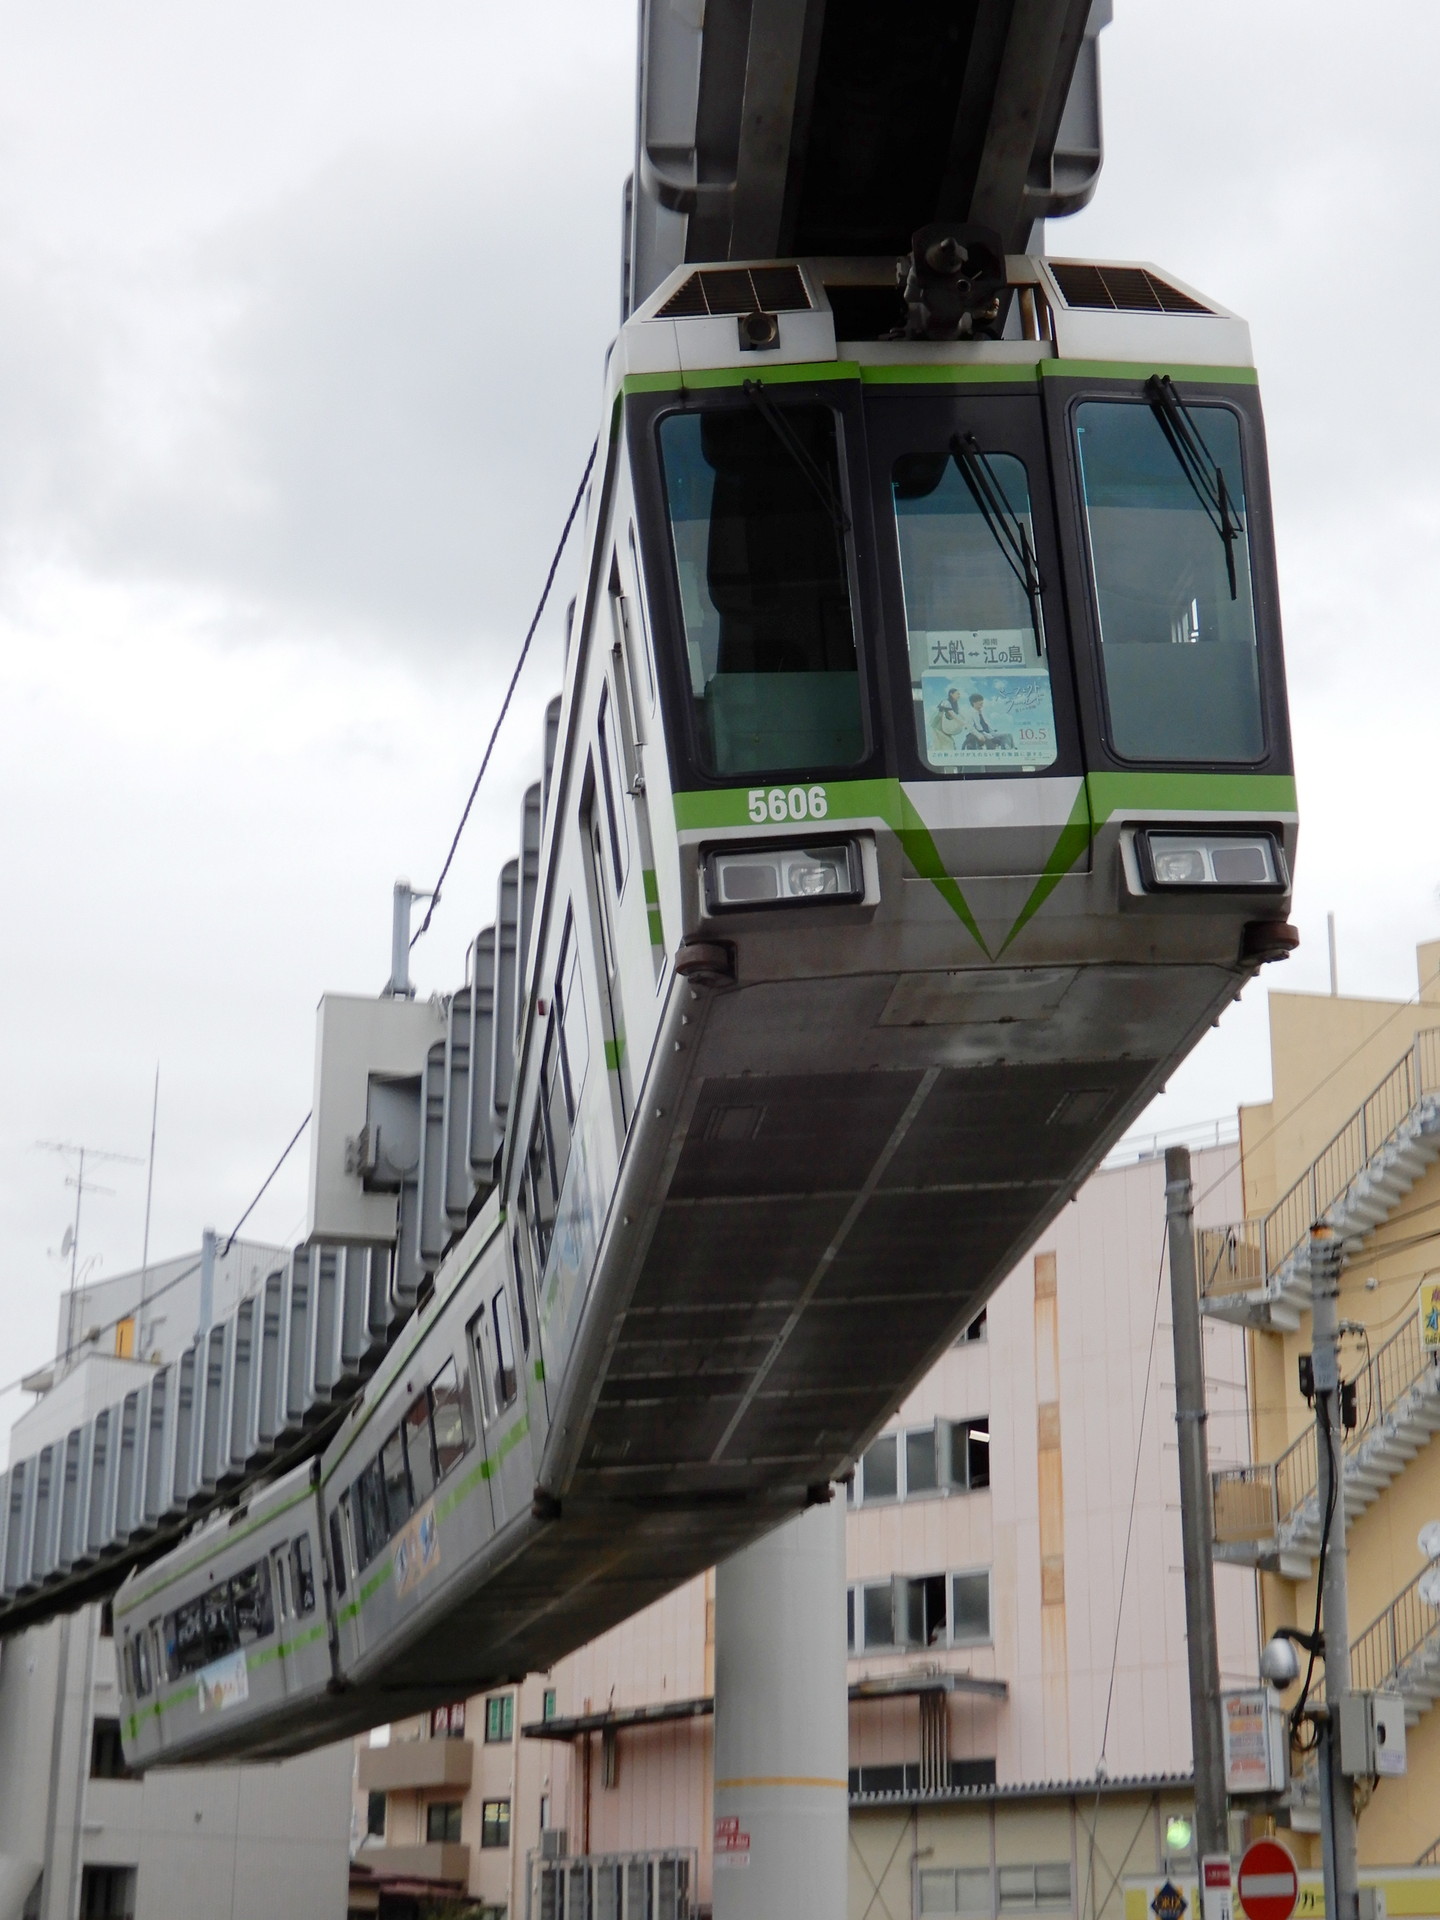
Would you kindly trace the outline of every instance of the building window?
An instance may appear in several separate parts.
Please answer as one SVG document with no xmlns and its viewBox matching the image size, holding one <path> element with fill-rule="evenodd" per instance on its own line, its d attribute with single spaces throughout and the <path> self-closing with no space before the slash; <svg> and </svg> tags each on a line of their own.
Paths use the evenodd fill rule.
<svg viewBox="0 0 1440 1920">
<path fill-rule="evenodd" d="M 461 1835 L 461 1823 L 462 1803 L 458 1801 L 436 1802 L 427 1803 L 426 1814 L 426 1838 L 428 1843 L 459 1843 Z"/>
<path fill-rule="evenodd" d="M 486 1743 L 509 1742 L 513 1735 L 513 1721 L 514 1695 L 508 1694 L 492 1696 L 486 1700 Z"/>
<path fill-rule="evenodd" d="M 464 1738 L 466 1717 L 465 1702 L 461 1700 L 432 1710 L 430 1728 L 431 1738 Z"/>
<path fill-rule="evenodd" d="M 509 1800 L 487 1800 L 482 1803 L 482 1821 L 481 1844 L 483 1849 L 508 1848 L 510 1837 L 510 1810 L 511 1804 Z"/>
<path fill-rule="evenodd" d="M 998 1905 L 1001 1912 L 1066 1909 L 1071 1904 L 1071 1874 L 1069 1862 L 1039 1864 L 1028 1866 L 1003 1866 L 998 1869 Z"/>
<path fill-rule="evenodd" d="M 988 1644 L 992 1639 L 991 1608 L 991 1583 L 989 1569 L 954 1574 L 952 1578 L 951 1641 L 954 1645 Z"/>
<path fill-rule="evenodd" d="M 971 1321 L 955 1341 L 955 1345 L 982 1342 L 987 1338 L 987 1309 L 982 1309 L 978 1316 Z"/>
<path fill-rule="evenodd" d="M 899 1493 L 897 1460 L 898 1436 L 892 1433 L 880 1436 L 863 1455 L 861 1465 L 861 1487 L 860 1498 L 864 1501 L 874 1501 L 897 1498 Z"/>
<path fill-rule="evenodd" d="M 922 1916 L 941 1915 L 987 1916 L 992 1913 L 990 1872 L 988 1868 L 922 1868 L 919 1873 L 920 1912 Z"/>
<path fill-rule="evenodd" d="M 86 1865 L 82 1870 L 79 1911 L 79 1920 L 134 1920 L 137 1872 L 134 1868 L 120 1866 Z"/>
<path fill-rule="evenodd" d="M 544 1690 L 542 1705 L 542 1719 L 547 1722 L 557 1717 L 557 1691 L 553 1688 L 548 1688 Z"/>
<path fill-rule="evenodd" d="M 854 1505 L 927 1497 L 933 1494 L 979 1490 L 990 1486 L 990 1438 L 988 1418 L 959 1421 L 940 1419 L 924 1426 L 880 1435 L 861 1458 L 847 1496 Z"/>
<path fill-rule="evenodd" d="M 99 1637 L 107 1639 L 112 1639 L 114 1634 L 112 1604 L 111 1600 L 107 1599 L 101 1603 L 99 1622 Z"/>
<path fill-rule="evenodd" d="M 990 1437 L 988 1420 L 953 1423 L 949 1428 L 951 1449 L 950 1474 L 951 1485 L 958 1489 L 977 1490 L 988 1488 L 990 1484 Z"/>
<path fill-rule="evenodd" d="M 97 1717 L 93 1723 L 90 1774 L 91 1779 L 127 1780 L 133 1777 L 125 1763 L 119 1719 Z"/>
<path fill-rule="evenodd" d="M 931 1647 L 988 1644 L 992 1638 L 989 1569 L 979 1569 L 956 1574 L 896 1575 L 889 1580 L 861 1584 L 847 1590 L 847 1644 L 853 1654 L 903 1647 Z"/>
<path fill-rule="evenodd" d="M 386 1831 L 387 1797 L 385 1793 L 380 1791 L 372 1791 L 368 1794 L 366 1834 L 370 1837 L 383 1839 Z"/>
</svg>

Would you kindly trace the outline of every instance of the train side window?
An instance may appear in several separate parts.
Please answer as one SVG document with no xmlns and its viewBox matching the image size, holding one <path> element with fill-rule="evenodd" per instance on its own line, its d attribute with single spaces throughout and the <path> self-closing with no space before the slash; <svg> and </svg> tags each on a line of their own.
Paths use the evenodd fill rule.
<svg viewBox="0 0 1440 1920">
<path fill-rule="evenodd" d="M 559 1033 L 567 1112 L 572 1125 L 576 1116 L 589 1062 L 590 1046 L 583 987 L 580 977 L 573 913 L 567 913 L 555 990 L 557 1026 Z"/>
<path fill-rule="evenodd" d="M 1132 760 L 1247 763 L 1261 758 L 1265 747 L 1239 421 L 1229 406 L 1187 403 L 1176 419 L 1158 398 L 1153 406 L 1141 400 L 1089 400 L 1076 407 L 1074 419 L 1101 641 L 1100 649 L 1112 745 L 1119 756 Z M 1198 479 L 1182 463 L 1174 437 L 1180 425 L 1198 442 Z"/>
<path fill-rule="evenodd" d="M 465 1404 L 456 1364 L 452 1357 L 438 1372 L 429 1389 L 438 1476 L 442 1480 L 461 1459 L 473 1441 L 466 1422 Z"/>
<path fill-rule="evenodd" d="M 511 1248 L 516 1288 L 516 1295 L 523 1352 L 528 1355 L 531 1348 L 531 1335 L 530 1318 L 527 1303 L 527 1276 L 521 1249 L 521 1239 L 518 1230 L 511 1233 Z"/>
<path fill-rule="evenodd" d="M 628 544 L 631 569 L 636 585 L 636 599 L 639 609 L 639 647 L 644 669 L 648 711 L 653 713 L 655 708 L 656 689 L 643 580 L 640 564 L 635 526 L 632 521 L 628 530 Z"/>
<path fill-rule="evenodd" d="M 316 1597 L 311 1542 L 307 1533 L 294 1538 L 291 1548 L 291 1556 L 298 1613 L 304 1615 L 315 1611 Z"/>
<path fill-rule="evenodd" d="M 239 1642 L 242 1646 L 274 1632 L 274 1617 L 268 1564 L 263 1560 L 250 1565 L 231 1579 L 231 1593 Z"/>
<path fill-rule="evenodd" d="M 386 1492 L 381 1461 L 378 1455 L 364 1470 L 356 1483 L 353 1497 L 360 1524 L 361 1565 L 368 1565 L 379 1554 L 389 1537 L 386 1507 Z"/>
<path fill-rule="evenodd" d="M 120 1652 L 121 1681 L 122 1689 L 126 1694 L 132 1696 L 137 1692 L 134 1669 L 131 1643 L 127 1638 L 122 1644 Z"/>
<path fill-rule="evenodd" d="M 149 1632 L 143 1631 L 136 1637 L 133 1650 L 136 1693 L 142 1697 L 148 1696 L 151 1691 L 152 1679 L 149 1640 Z"/>
<path fill-rule="evenodd" d="M 529 1224 L 535 1248 L 537 1269 L 543 1273 L 552 1236 L 557 1209 L 557 1198 L 549 1133 L 546 1121 L 546 1104 L 543 1097 L 537 1108 L 526 1158 L 526 1176 L 529 1204 Z M 549 1070 L 552 1048 L 547 1046 L 546 1061 L 542 1073 Z"/>
<path fill-rule="evenodd" d="M 203 1598 L 203 1636 L 206 1662 L 218 1659 L 236 1650 L 239 1642 L 228 1581 L 207 1592 Z"/>
<path fill-rule="evenodd" d="M 343 1595 L 347 1589 L 347 1570 L 339 1508 L 330 1511 L 328 1523 L 334 1581 L 339 1594 Z"/>
<path fill-rule="evenodd" d="M 628 870 L 628 823 L 619 808 L 620 781 L 623 763 L 620 758 L 609 685 L 607 681 L 602 684 L 598 721 L 598 746 L 613 876 L 617 898 L 622 895 Z"/>
<path fill-rule="evenodd" d="M 202 1601 L 197 1599 L 178 1608 L 167 1623 L 167 1638 L 173 1649 L 169 1673 L 172 1679 L 196 1670 L 205 1664 L 208 1658 L 205 1648 L 205 1624 Z"/>
<path fill-rule="evenodd" d="M 495 1385 L 498 1367 L 494 1346 L 494 1334 L 488 1310 L 483 1308 L 470 1325 L 469 1333 L 480 1391 L 482 1419 L 487 1426 L 493 1421 L 499 1410 L 495 1396 Z"/>
<path fill-rule="evenodd" d="M 431 1497 L 439 1476 L 436 1466 L 428 1392 L 419 1395 L 408 1410 L 403 1425 L 406 1457 L 415 1504 L 420 1507 Z"/>
<path fill-rule="evenodd" d="M 892 485 L 908 633 L 909 667 L 917 741 L 923 762 L 936 772 L 978 775 L 1014 770 L 1033 772 L 1052 765 L 1058 753 L 1028 479 L 1023 461 L 1008 452 L 982 452 L 972 438 L 968 446 L 903 454 L 893 465 Z"/>
<path fill-rule="evenodd" d="M 670 414 L 660 424 L 660 444 L 687 653 L 695 730 L 702 763 L 712 775 L 813 770 L 851 765 L 863 758 L 866 746 L 850 589 L 836 414 L 819 404 L 783 404 L 757 395 L 752 404 Z"/>
<path fill-rule="evenodd" d="M 283 1621 L 293 1616 L 287 1570 L 287 1556 L 283 1547 L 277 1547 L 271 1553 L 273 1591 L 278 1618 Z"/>
<path fill-rule="evenodd" d="M 495 1381 L 497 1403 L 502 1410 L 513 1404 L 517 1397 L 518 1383 L 507 1291 L 502 1287 L 495 1292 L 491 1304 L 491 1314 L 494 1328 L 498 1366 Z"/>
<path fill-rule="evenodd" d="M 381 1454 L 386 1514 L 384 1538 L 388 1539 L 402 1528 L 414 1507 L 405 1459 L 402 1427 L 397 1426 L 385 1441 Z"/>
</svg>

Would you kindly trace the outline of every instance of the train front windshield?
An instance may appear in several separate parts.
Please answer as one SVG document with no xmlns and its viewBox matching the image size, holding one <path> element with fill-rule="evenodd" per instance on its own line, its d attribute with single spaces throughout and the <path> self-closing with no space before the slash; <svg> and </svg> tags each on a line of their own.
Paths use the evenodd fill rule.
<svg viewBox="0 0 1440 1920">
<path fill-rule="evenodd" d="M 668 651 L 685 719 L 675 746 L 703 782 L 897 772 L 903 777 L 992 780 L 1114 764 L 1255 766 L 1273 756 L 1267 728 L 1240 409 L 1225 400 L 1188 401 L 1160 375 L 1125 392 L 1084 393 L 1048 413 L 1039 396 L 892 387 L 822 398 L 759 385 L 659 417 L 658 442 L 677 643 Z M 1273 729 L 1284 753 L 1283 704 Z"/>
</svg>

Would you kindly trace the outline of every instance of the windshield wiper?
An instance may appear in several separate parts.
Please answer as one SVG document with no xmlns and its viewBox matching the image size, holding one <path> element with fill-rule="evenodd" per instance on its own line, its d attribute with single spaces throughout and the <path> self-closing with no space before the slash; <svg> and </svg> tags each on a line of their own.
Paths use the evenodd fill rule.
<svg viewBox="0 0 1440 1920">
<path fill-rule="evenodd" d="M 1009 503 L 988 456 L 980 448 L 973 432 L 951 438 L 950 450 L 977 507 L 1002 554 L 1028 598 L 1038 650 L 1044 652 L 1043 625 L 1040 606 L 1043 587 L 1027 526 Z"/>
<path fill-rule="evenodd" d="M 742 387 L 745 395 L 766 423 L 827 511 L 836 532 L 842 541 L 850 533 L 852 524 L 828 476 L 810 454 L 780 409 L 775 406 L 758 380 L 745 380 Z"/>
<path fill-rule="evenodd" d="M 1231 600 L 1238 599 L 1237 578 L 1234 548 L 1243 531 L 1231 507 L 1223 468 L 1213 459 L 1195 421 L 1169 375 L 1152 375 L 1145 384 L 1146 397 L 1186 479 L 1223 544 Z"/>
</svg>

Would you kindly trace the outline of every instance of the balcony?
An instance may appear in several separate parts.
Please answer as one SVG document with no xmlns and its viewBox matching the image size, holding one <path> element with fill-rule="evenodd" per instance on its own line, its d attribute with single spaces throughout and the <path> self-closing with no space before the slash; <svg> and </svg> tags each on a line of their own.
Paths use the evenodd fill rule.
<svg viewBox="0 0 1440 1920">
<path fill-rule="evenodd" d="M 468 1789 L 473 1772 L 473 1745 L 468 1739 L 434 1738 L 392 1742 L 385 1746 L 363 1748 L 359 1755 L 359 1785 L 361 1792 L 388 1792 L 438 1788 Z"/>
<path fill-rule="evenodd" d="M 1362 1426 L 1345 1440 L 1342 1461 L 1346 1514 L 1353 1521 L 1440 1431 L 1440 1369 L 1423 1344 L 1417 1316 L 1404 1322 L 1368 1363 L 1356 1383 Z M 1260 1567 L 1293 1579 L 1308 1579 L 1321 1534 L 1315 1429 L 1307 1428 L 1276 1462 L 1215 1471 L 1212 1477 L 1216 1558 Z"/>
<path fill-rule="evenodd" d="M 365 1847 L 356 1858 L 377 1881 L 420 1880 L 442 1883 L 463 1888 L 468 1885 L 470 1866 L 470 1847 L 463 1843 L 435 1842 L 403 1846 Z"/>
</svg>

